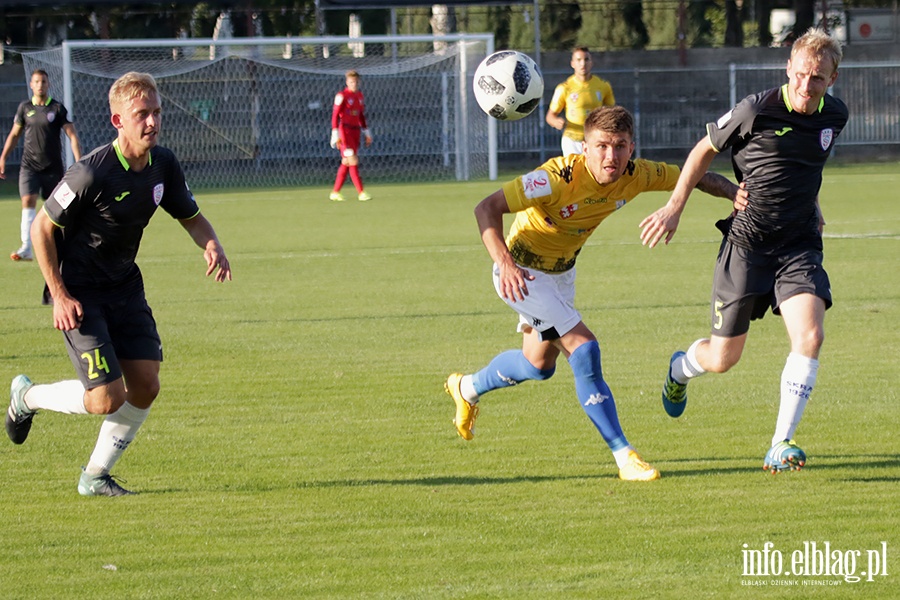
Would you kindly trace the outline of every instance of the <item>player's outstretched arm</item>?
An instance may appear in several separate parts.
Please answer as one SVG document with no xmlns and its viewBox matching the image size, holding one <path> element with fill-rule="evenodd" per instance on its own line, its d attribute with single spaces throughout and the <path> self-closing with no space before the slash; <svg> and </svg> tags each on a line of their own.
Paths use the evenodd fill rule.
<svg viewBox="0 0 900 600">
<path fill-rule="evenodd" d="M 233 279 L 229 262 L 211 224 L 202 214 L 199 213 L 190 219 L 180 219 L 179 221 L 197 245 L 204 250 L 204 257 L 208 267 L 206 273 L 207 277 L 215 272 L 215 281 L 220 282 Z"/>
<path fill-rule="evenodd" d="M 663 239 L 666 245 L 673 237 L 678 226 L 681 215 L 692 191 L 707 172 L 710 165 L 717 152 L 710 143 L 708 136 L 705 136 L 694 148 L 689 155 L 682 170 L 673 192 L 667 204 L 662 207 L 641 221 L 639 225 L 642 229 L 640 238 L 643 244 L 652 248 Z"/>
</svg>

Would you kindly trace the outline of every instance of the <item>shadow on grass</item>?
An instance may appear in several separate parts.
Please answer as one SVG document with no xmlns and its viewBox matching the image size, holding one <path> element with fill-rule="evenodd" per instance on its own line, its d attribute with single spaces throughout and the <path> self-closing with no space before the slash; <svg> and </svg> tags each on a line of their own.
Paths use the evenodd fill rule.
<svg viewBox="0 0 900 600">
<path fill-rule="evenodd" d="M 841 455 L 817 454 L 810 459 L 803 470 L 842 470 L 855 471 L 855 476 L 842 478 L 847 481 L 874 482 L 900 481 L 900 475 L 885 473 L 883 477 L 871 472 L 880 469 L 891 469 L 900 467 L 900 455 L 882 454 L 847 454 Z M 746 472 L 762 471 L 762 458 L 749 465 L 747 457 L 721 457 L 707 459 L 687 458 L 659 461 L 659 464 L 698 463 L 704 464 L 712 462 L 747 463 L 746 465 L 738 465 L 727 467 L 705 467 L 685 470 L 661 469 L 663 477 L 681 477 L 713 475 Z M 859 471 L 866 470 L 865 476 Z"/>
<path fill-rule="evenodd" d="M 526 483 L 537 483 L 615 478 L 615 474 L 602 474 L 596 473 L 587 475 L 553 476 L 532 476 L 490 477 L 466 476 L 439 476 L 403 479 L 369 479 L 299 482 L 296 487 L 303 488 L 365 487 L 372 486 L 418 486 L 431 487 L 454 486 L 491 485 L 500 485 Z"/>
<path fill-rule="evenodd" d="M 580 475 L 557 476 L 549 475 L 525 475 L 505 477 L 444 476 L 398 479 L 383 478 L 369 479 L 301 482 L 296 487 L 306 488 L 362 487 L 373 486 L 416 486 L 431 487 L 454 486 L 496 485 L 586 480 L 597 480 L 616 479 L 615 470 L 610 473 L 595 473 Z M 814 462 L 809 463 L 808 468 L 818 470 L 855 470 L 857 475 L 841 479 L 848 481 L 871 482 L 883 482 L 900 481 L 900 476 L 893 473 L 879 476 L 877 470 L 888 470 L 900 467 L 900 455 L 865 455 L 819 455 Z M 705 466 L 692 469 L 680 469 L 674 465 L 697 462 L 702 459 L 687 458 L 658 461 L 664 479 L 728 474 L 755 473 L 765 474 L 762 469 L 762 460 L 750 462 L 746 457 L 721 457 L 702 460 L 702 463 L 738 463 L 727 466 Z M 866 474 L 859 473 L 860 469 L 866 469 Z"/>
</svg>

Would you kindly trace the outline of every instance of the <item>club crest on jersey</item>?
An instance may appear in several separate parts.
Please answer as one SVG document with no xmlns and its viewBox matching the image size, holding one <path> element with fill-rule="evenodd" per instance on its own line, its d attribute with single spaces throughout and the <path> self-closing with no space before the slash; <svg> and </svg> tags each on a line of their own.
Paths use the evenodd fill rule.
<svg viewBox="0 0 900 600">
<path fill-rule="evenodd" d="M 153 187 L 153 199 L 154 203 L 158 206 L 163 198 L 164 192 L 164 183 L 160 183 Z"/>
<path fill-rule="evenodd" d="M 48 112 L 46 116 L 48 122 L 52 123 L 55 119 L 56 113 L 52 112 Z"/>
<path fill-rule="evenodd" d="M 820 145 L 823 151 L 828 150 L 833 140 L 833 129 L 829 128 L 820 131 Z"/>
<path fill-rule="evenodd" d="M 551 191 L 549 181 L 549 177 L 546 171 L 542 170 L 537 170 L 521 176 L 522 184 L 525 197 L 531 199 L 538 197 L 546 196 L 550 195 Z"/>
<path fill-rule="evenodd" d="M 578 204 L 576 202 L 575 204 L 571 204 L 560 209 L 559 214 L 561 218 L 566 219 L 572 216 L 578 208 Z"/>
</svg>

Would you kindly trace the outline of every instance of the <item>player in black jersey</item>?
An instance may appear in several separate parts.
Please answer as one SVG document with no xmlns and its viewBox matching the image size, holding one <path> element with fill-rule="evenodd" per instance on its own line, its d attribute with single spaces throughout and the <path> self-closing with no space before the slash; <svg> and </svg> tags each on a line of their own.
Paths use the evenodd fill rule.
<svg viewBox="0 0 900 600">
<path fill-rule="evenodd" d="M 108 473 L 138 432 L 158 394 L 162 347 L 154 318 L 145 298 L 142 276 L 135 259 L 144 230 L 158 206 L 177 219 L 204 253 L 208 272 L 219 282 L 232 279 L 230 265 L 210 223 L 201 213 L 186 183 L 181 167 L 171 151 L 157 145 L 161 120 L 160 98 L 154 79 L 148 74 L 129 72 L 117 80 L 110 89 L 111 122 L 118 132 L 116 141 L 98 148 L 71 167 L 35 219 L 32 231 L 35 254 L 46 282 L 45 300 L 52 303 L 54 326 L 63 332 L 68 352 L 80 379 L 36 386 L 23 374 L 12 380 L 6 430 L 13 443 L 23 444 L 30 430 L 34 414 L 41 409 L 72 414 L 106 414 L 94 451 L 77 484 L 79 494 L 114 496 L 129 494 Z"/>
<path fill-rule="evenodd" d="M 824 313 L 832 304 L 829 279 L 823 267 L 822 230 L 824 223 L 818 199 L 824 165 L 849 116 L 845 103 L 825 93 L 837 78 L 842 52 L 838 42 L 823 32 L 811 29 L 794 43 L 787 64 L 788 84 L 749 96 L 714 123 L 707 124 L 707 135 L 691 152 L 669 203 L 642 221 L 642 242 L 652 248 L 662 239 L 671 240 L 694 183 L 706 171 L 716 153 L 730 148 L 735 176 L 748 193 L 748 208 L 717 224 L 724 234 L 715 269 L 711 310 L 711 338 L 696 340 L 687 351 L 673 353 L 662 395 L 665 411 L 675 418 L 683 412 L 687 399 L 686 388 L 689 380 L 710 371 L 720 373 L 731 369 L 741 358 L 751 320 L 763 317 L 769 307 L 784 320 L 791 347 L 781 378 L 781 401 L 772 443 L 762 466 L 773 473 L 802 468 L 807 455 L 792 441 L 817 376 L 819 352 L 824 338 Z"/>
<path fill-rule="evenodd" d="M 69 120 L 66 108 L 57 100 L 49 96 L 48 74 L 39 68 L 33 72 L 30 81 L 30 88 L 33 94 L 32 99 L 20 103 L 0 157 L 0 179 L 6 179 L 6 160 L 17 144 L 19 138 L 24 133 L 23 153 L 19 170 L 19 190 L 22 202 L 21 235 L 21 247 L 9 256 L 14 261 L 30 261 L 33 257 L 30 228 L 35 217 L 38 194 L 45 200 L 61 179 L 65 170 L 61 152 L 61 131 L 68 136 L 75 161 L 81 158 L 80 146 L 75 127 Z"/>
</svg>

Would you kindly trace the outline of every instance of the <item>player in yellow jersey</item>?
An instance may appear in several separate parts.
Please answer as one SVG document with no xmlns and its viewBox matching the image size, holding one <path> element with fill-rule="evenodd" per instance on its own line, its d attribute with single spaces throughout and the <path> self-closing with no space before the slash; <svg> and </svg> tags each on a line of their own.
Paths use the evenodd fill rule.
<svg viewBox="0 0 900 600">
<path fill-rule="evenodd" d="M 556 87 L 546 116 L 546 122 L 552 127 L 563 132 L 561 145 L 563 155 L 582 153 L 582 142 L 584 138 L 584 125 L 586 117 L 595 107 L 615 105 L 615 99 L 611 85 L 605 80 L 591 73 L 593 64 L 591 55 L 587 47 L 577 47 L 573 51 L 570 65 L 575 73 Z"/>
<path fill-rule="evenodd" d="M 497 355 L 485 368 L 471 375 L 451 374 L 445 385 L 456 405 L 455 423 L 458 434 L 467 440 L 473 439 L 479 397 L 492 390 L 512 386 L 527 380 L 546 380 L 554 374 L 558 356 L 563 353 L 573 370 L 578 401 L 611 449 L 623 480 L 647 481 L 659 478 L 659 472 L 640 458 L 622 432 L 611 390 L 602 378 L 600 345 L 574 306 L 575 260 L 587 239 L 603 220 L 645 191 L 673 190 L 681 171 L 675 165 L 630 158 L 634 149 L 632 116 L 626 109 L 617 106 L 597 108 L 585 121 L 584 153 L 554 158 L 532 172 L 507 183 L 476 206 L 475 214 L 485 247 L 494 262 L 493 277 L 497 294 L 520 315 L 518 329 L 523 335 L 522 350 L 510 350 Z M 746 194 L 724 177 L 707 172 L 696 186 L 707 193 L 733 200 L 736 208 L 743 208 Z M 503 240 L 503 214 L 517 213 L 508 236 Z"/>
</svg>

